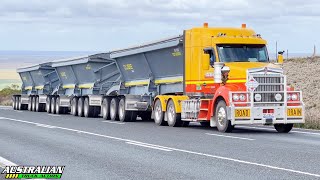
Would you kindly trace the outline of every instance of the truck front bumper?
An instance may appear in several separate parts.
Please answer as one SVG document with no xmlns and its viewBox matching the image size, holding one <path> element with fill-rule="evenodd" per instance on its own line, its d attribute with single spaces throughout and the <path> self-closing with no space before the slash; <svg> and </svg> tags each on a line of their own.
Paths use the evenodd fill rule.
<svg viewBox="0 0 320 180">
<path fill-rule="evenodd" d="M 283 124 L 300 123 L 304 123 L 305 121 L 304 115 L 305 111 L 304 105 L 300 106 L 273 106 L 257 107 L 245 106 L 239 107 L 231 106 L 227 107 L 227 110 L 228 118 L 231 122 L 232 125 L 245 124 Z M 289 113 L 291 112 L 289 111 L 293 112 L 295 113 Z"/>
</svg>

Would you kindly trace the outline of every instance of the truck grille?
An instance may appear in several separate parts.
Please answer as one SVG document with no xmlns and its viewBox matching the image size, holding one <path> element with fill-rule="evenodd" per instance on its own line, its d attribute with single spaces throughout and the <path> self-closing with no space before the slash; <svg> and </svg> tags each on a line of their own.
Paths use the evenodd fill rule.
<svg viewBox="0 0 320 180">
<path fill-rule="evenodd" d="M 275 99 L 275 95 L 278 94 L 278 93 L 282 95 L 282 99 L 280 102 L 283 102 L 284 93 L 279 93 L 279 90 L 280 91 L 284 91 L 284 77 L 279 74 L 255 74 L 253 76 L 256 81 L 259 82 L 259 86 L 255 89 L 254 94 L 261 94 L 262 99 L 261 100 L 260 102 L 279 102 L 277 101 Z"/>
</svg>

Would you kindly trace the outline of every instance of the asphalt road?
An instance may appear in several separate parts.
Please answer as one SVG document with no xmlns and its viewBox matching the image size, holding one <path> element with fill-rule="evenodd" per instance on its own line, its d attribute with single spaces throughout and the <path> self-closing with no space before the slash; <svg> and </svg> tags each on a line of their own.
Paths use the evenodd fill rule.
<svg viewBox="0 0 320 180">
<path fill-rule="evenodd" d="M 62 179 L 206 179 L 320 179 L 320 131 L 295 129 L 288 134 L 278 134 L 272 127 L 250 126 L 238 126 L 234 132 L 230 134 L 219 133 L 215 128 L 202 127 L 195 123 L 185 128 L 160 127 L 151 122 L 140 121 L 123 123 L 111 121 L 106 121 L 101 118 L 82 118 L 69 115 L 54 115 L 25 111 L 15 111 L 10 108 L 0 107 L 0 157 L 19 165 L 66 165 Z"/>
</svg>

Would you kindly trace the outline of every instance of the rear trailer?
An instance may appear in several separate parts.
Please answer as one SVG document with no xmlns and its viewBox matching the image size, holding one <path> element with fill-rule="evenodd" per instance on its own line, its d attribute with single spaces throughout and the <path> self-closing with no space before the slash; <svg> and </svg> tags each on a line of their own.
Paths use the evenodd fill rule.
<svg viewBox="0 0 320 180">
<path fill-rule="evenodd" d="M 18 95 L 14 95 L 12 98 L 13 102 L 13 108 L 19 110 L 39 111 L 37 112 L 45 111 L 46 99 L 54 90 L 59 85 L 59 80 L 54 68 L 53 69 L 50 62 L 48 63 L 44 63 L 31 66 L 17 69 L 17 73 L 18 72 L 22 81 L 22 93 Z"/>
<path fill-rule="evenodd" d="M 47 104 L 52 104 L 51 108 L 47 110 L 50 113 L 66 113 L 65 109 L 69 109 L 74 116 L 97 117 L 100 113 L 101 107 L 104 96 L 115 94 L 119 89 L 120 74 L 116 64 L 110 57 L 109 53 L 101 53 L 83 57 L 67 59 L 56 61 L 53 62 L 52 66 L 56 69 L 60 82 L 59 87 L 48 100 Z"/>
</svg>

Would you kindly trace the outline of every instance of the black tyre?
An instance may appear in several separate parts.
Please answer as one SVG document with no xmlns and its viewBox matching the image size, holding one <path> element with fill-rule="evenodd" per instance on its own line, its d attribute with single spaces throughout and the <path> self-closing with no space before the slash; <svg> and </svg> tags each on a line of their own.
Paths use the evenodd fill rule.
<svg viewBox="0 0 320 180">
<path fill-rule="evenodd" d="M 110 99 L 108 98 L 104 98 L 102 103 L 101 110 L 101 114 L 103 118 L 103 119 L 108 120 L 110 120 Z"/>
<path fill-rule="evenodd" d="M 47 113 L 51 113 L 51 98 L 49 95 L 46 100 L 46 109 Z"/>
<path fill-rule="evenodd" d="M 125 98 L 122 98 L 119 103 L 118 109 L 119 119 L 122 122 L 131 122 L 136 121 L 137 116 L 137 112 L 135 111 L 129 111 L 125 109 Z"/>
<path fill-rule="evenodd" d="M 39 97 L 35 97 L 35 111 L 37 112 L 41 112 L 39 101 Z"/>
<path fill-rule="evenodd" d="M 157 99 L 154 105 L 154 120 L 155 124 L 160 125 L 158 126 L 162 126 L 167 125 L 167 123 L 164 119 L 164 114 L 165 114 L 163 110 L 162 109 L 161 101 L 158 99 Z"/>
<path fill-rule="evenodd" d="M 53 97 L 51 99 L 51 113 L 54 114 L 56 113 L 56 99 L 57 98 Z"/>
<path fill-rule="evenodd" d="M 167 105 L 167 112 L 166 110 L 167 116 L 167 122 L 169 126 L 174 127 L 180 127 L 182 126 L 181 115 L 180 113 L 176 113 L 176 109 L 174 103 L 174 101 L 173 100 L 169 100 L 168 104 Z"/>
<path fill-rule="evenodd" d="M 204 122 L 200 122 L 201 126 L 206 127 L 210 127 L 210 122 L 206 121 L 202 121 Z"/>
<path fill-rule="evenodd" d="M 83 109 L 84 117 L 93 117 L 94 107 L 90 106 L 89 103 L 89 97 L 85 97 L 84 100 L 84 105 Z"/>
<path fill-rule="evenodd" d="M 217 129 L 221 132 L 232 132 L 233 128 L 232 124 L 231 126 L 231 121 L 227 119 L 227 113 L 226 104 L 224 100 L 220 100 L 217 105 L 215 111 L 215 120 L 216 118 Z"/>
<path fill-rule="evenodd" d="M 293 126 L 293 124 L 274 124 L 274 126 L 277 131 L 277 132 L 282 133 L 288 133 L 292 130 Z"/>
<path fill-rule="evenodd" d="M 72 115 L 77 116 L 78 114 L 78 98 L 77 97 L 73 97 L 71 103 L 71 113 Z"/>
<path fill-rule="evenodd" d="M 114 99 L 113 97 L 110 103 L 110 116 L 111 120 L 115 121 L 119 120 L 118 110 L 119 102 L 118 98 L 115 97 Z"/>
<path fill-rule="evenodd" d="M 32 99 L 32 111 L 34 111 L 35 113 L 36 109 L 36 100 L 37 96 L 34 96 Z"/>
<path fill-rule="evenodd" d="M 82 97 L 81 96 L 78 100 L 78 115 L 79 117 L 83 117 L 84 116 L 83 111 L 83 107 L 84 101 Z"/>
</svg>

